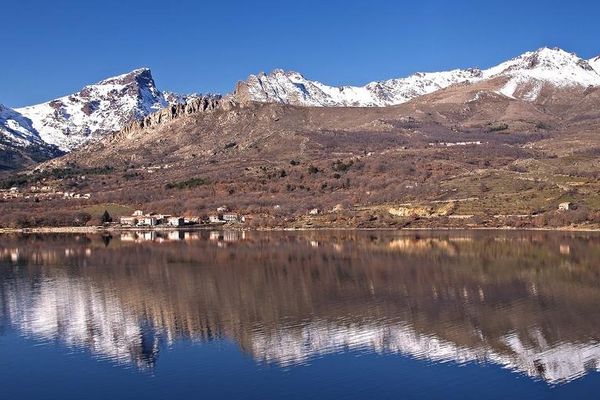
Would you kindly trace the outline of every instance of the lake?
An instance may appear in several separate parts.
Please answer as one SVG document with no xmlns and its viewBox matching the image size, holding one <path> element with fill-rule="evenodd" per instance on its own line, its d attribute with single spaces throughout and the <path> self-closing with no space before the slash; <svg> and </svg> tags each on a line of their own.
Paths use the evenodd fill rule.
<svg viewBox="0 0 600 400">
<path fill-rule="evenodd" d="M 600 235 L 587 233 L 453 231 L 449 232 L 376 232 L 372 231 L 310 232 L 173 231 L 169 232 L 128 232 L 99 235 L 67 234 L 29 234 L 0 236 L 0 382 L 2 399 L 167 399 L 190 398 L 248 399 L 507 399 L 595 399 L 600 388 Z"/>
</svg>

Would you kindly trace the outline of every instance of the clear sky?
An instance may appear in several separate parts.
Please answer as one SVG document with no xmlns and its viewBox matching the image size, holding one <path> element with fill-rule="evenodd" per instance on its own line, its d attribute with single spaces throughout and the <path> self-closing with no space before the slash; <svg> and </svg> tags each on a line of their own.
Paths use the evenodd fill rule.
<svg viewBox="0 0 600 400">
<path fill-rule="evenodd" d="M 51 0 L 7 0 L 0 4 L 1 47 L 0 66 L 0 103 L 15 107 L 41 102 L 79 90 L 87 84 L 143 66 L 151 67 L 158 88 L 179 92 L 230 92 L 238 80 L 245 79 L 249 74 L 280 68 L 299 71 L 309 78 L 332 84 L 364 84 L 370 81 L 404 76 L 417 71 L 432 71 L 471 66 L 488 67 L 529 50 L 545 46 L 557 46 L 586 58 L 600 54 L 600 2 L 595 0 L 443 0 L 396 1 L 368 0 L 271 0 L 210 0 Z"/>
</svg>

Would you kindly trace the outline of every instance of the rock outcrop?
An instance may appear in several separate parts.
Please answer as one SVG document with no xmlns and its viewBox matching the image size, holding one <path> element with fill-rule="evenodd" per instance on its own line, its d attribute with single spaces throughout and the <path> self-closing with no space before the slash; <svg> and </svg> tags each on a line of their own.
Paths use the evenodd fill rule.
<svg viewBox="0 0 600 400">
<path fill-rule="evenodd" d="M 182 116 L 205 112 L 213 111 L 221 104 L 222 100 L 220 96 L 204 96 L 200 97 L 196 97 L 183 104 L 173 104 L 161 110 L 151 114 L 141 120 L 137 120 L 124 127 L 121 131 L 122 133 L 127 134 L 132 132 L 157 126 Z"/>
</svg>

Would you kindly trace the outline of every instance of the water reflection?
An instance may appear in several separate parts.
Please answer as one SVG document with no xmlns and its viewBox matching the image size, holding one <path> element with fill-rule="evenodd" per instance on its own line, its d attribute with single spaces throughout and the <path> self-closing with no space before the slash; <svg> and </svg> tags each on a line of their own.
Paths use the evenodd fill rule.
<svg viewBox="0 0 600 400">
<path fill-rule="evenodd" d="M 59 341 L 72 347 L 85 349 L 95 356 L 142 368 L 153 368 L 160 352 L 181 338 L 202 341 L 224 338 L 234 340 L 258 361 L 289 367 L 329 354 L 350 351 L 403 355 L 435 362 L 471 362 L 496 364 L 551 384 L 567 382 L 599 368 L 600 288 L 600 237 L 593 235 L 573 235 L 542 233 L 474 233 L 410 234 L 361 232 L 251 233 L 238 231 L 170 232 L 128 232 L 109 238 L 83 235 L 9 236 L 0 237 L 0 308 L 3 324 L 39 341 Z"/>
</svg>

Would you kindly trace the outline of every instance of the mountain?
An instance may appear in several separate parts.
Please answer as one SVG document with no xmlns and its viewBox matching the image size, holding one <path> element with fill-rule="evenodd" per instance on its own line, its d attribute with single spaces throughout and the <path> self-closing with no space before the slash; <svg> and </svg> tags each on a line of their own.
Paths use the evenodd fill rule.
<svg viewBox="0 0 600 400">
<path fill-rule="evenodd" d="M 514 97 L 530 101 L 536 101 L 545 88 L 561 89 L 578 88 L 586 88 L 590 86 L 600 86 L 600 74 L 591 66 L 589 62 L 580 58 L 576 55 L 557 48 L 543 48 L 533 52 L 529 52 L 484 71 L 483 76 L 488 79 L 501 77 L 507 79 L 506 83 L 500 88 L 499 92 L 509 97 Z"/>
<path fill-rule="evenodd" d="M 418 73 L 404 78 L 373 82 L 361 87 L 350 86 L 332 87 L 319 82 L 309 80 L 297 72 L 288 72 L 278 69 L 268 74 L 251 75 L 247 81 L 238 83 L 235 93 L 238 97 L 261 102 L 274 102 L 304 106 L 369 107 L 383 107 L 402 103 L 419 96 L 436 91 L 457 83 L 473 81 L 481 78 L 481 71 L 477 69 L 457 70 L 433 73 Z"/>
<path fill-rule="evenodd" d="M 276 70 L 268 74 L 251 75 L 246 81 L 238 83 L 233 97 L 238 100 L 279 103 L 302 106 L 331 107 L 383 107 L 401 104 L 422 96 L 459 84 L 470 85 L 491 81 L 488 90 L 509 97 L 534 102 L 545 102 L 556 101 L 555 91 L 571 91 L 578 96 L 587 88 L 600 86 L 600 67 L 600 57 L 588 61 L 559 49 L 542 48 L 536 51 L 527 53 L 488 69 L 458 69 L 441 72 L 419 73 L 403 78 L 372 82 L 364 86 L 329 86 L 320 82 L 307 79 L 299 73 Z M 150 69 L 142 68 L 85 87 L 79 92 L 44 103 L 17 109 L 20 114 L 30 122 L 26 132 L 36 132 L 41 140 L 64 151 L 70 151 L 91 139 L 98 138 L 109 132 L 118 131 L 126 126 L 170 105 L 182 104 L 204 98 L 199 94 L 183 95 L 157 90 Z M 569 104 L 571 98 L 562 102 Z M 217 99 L 221 96 L 210 96 Z"/>
<path fill-rule="evenodd" d="M 497 92 L 506 96 L 518 98 L 529 101 L 536 101 L 544 89 L 549 87 L 561 89 L 579 87 L 600 86 L 600 73 L 593 69 L 594 64 L 600 71 L 600 57 L 588 62 L 575 55 L 556 48 L 542 48 L 536 51 L 526 53 L 486 70 L 468 69 L 429 73 L 417 73 L 405 78 L 373 82 L 361 87 L 350 86 L 332 87 L 317 81 L 309 80 L 299 73 L 276 70 L 268 74 L 251 75 L 246 81 L 238 83 L 235 93 L 239 99 L 267 102 L 275 102 L 303 106 L 313 106 L 324 107 L 328 106 L 345 107 L 349 106 L 376 107 L 396 105 L 459 83 L 472 83 L 490 80 L 498 82 Z"/>
<path fill-rule="evenodd" d="M 0 104 L 0 170 L 8 170 L 23 166 L 29 165 L 59 156 L 63 153 L 57 148 L 44 142 L 32 125 L 32 121 L 13 109 L 8 108 Z"/>
<path fill-rule="evenodd" d="M 75 176 L 85 175 L 76 188 L 82 193 L 90 193 L 94 201 L 121 204 L 173 214 L 189 212 L 210 215 L 224 200 L 238 212 L 257 216 L 252 226 L 307 227 L 389 227 L 409 223 L 412 227 L 465 226 L 472 214 L 489 225 L 565 226 L 572 215 L 554 214 L 559 203 L 567 201 L 580 205 L 580 222 L 600 211 L 600 181 L 597 170 L 597 127 L 600 120 L 600 86 L 590 88 L 598 77 L 588 62 L 557 49 L 539 49 L 477 74 L 472 82 L 451 85 L 397 105 L 385 107 L 309 107 L 236 98 L 240 93 L 217 100 L 202 98 L 184 106 L 168 107 L 63 157 L 40 165 L 25 179 L 33 185 L 56 169 Z M 60 191 L 69 191 L 73 181 L 56 179 L 52 184 Z M 305 216 L 314 207 L 323 211 L 317 222 Z M 434 220 L 450 212 L 460 215 L 458 219 Z M 533 93 L 529 84 L 541 85 L 541 90 Z M 411 215 L 429 217 L 405 221 Z M 531 216 L 524 222 L 514 216 Z"/>
<path fill-rule="evenodd" d="M 92 138 L 98 137 L 108 132 L 117 131 L 134 120 L 140 119 L 167 106 L 171 102 L 185 102 L 186 96 L 175 95 L 170 93 L 166 94 L 157 89 L 150 70 L 146 68 L 141 68 L 125 74 L 103 80 L 95 84 L 86 86 L 79 92 L 44 103 L 17 109 L 24 116 L 31 120 L 33 128 L 38 132 L 41 139 L 47 143 L 58 146 L 61 150 L 69 151 Z"/>
</svg>

